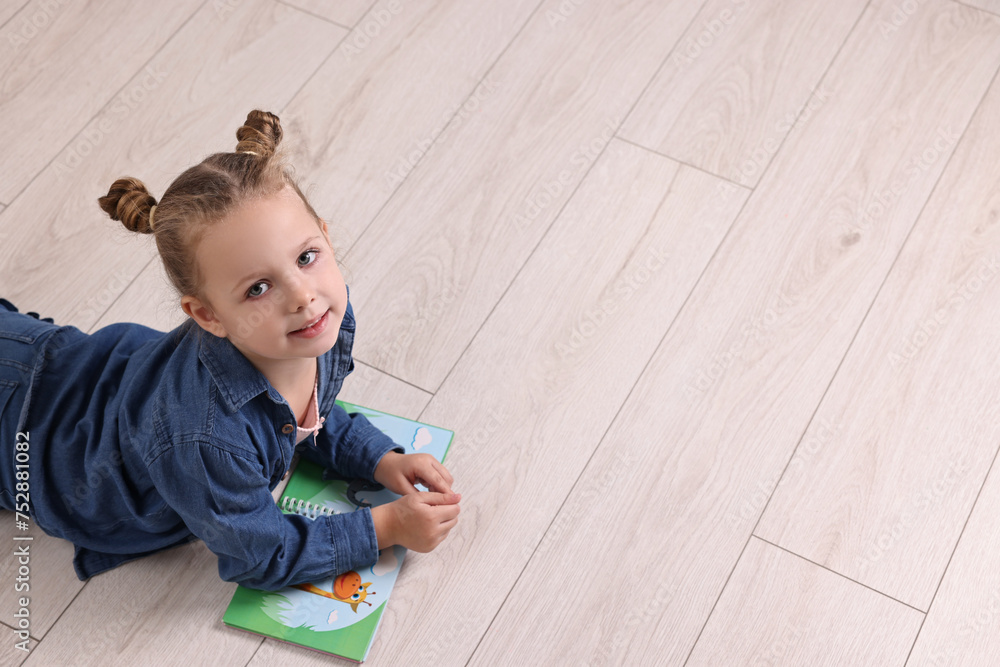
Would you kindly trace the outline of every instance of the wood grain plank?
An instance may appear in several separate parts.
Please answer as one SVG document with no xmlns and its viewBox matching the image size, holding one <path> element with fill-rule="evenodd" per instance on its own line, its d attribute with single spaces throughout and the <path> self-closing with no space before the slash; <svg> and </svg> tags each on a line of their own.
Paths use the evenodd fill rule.
<svg viewBox="0 0 1000 667">
<path fill-rule="evenodd" d="M 990 157 L 1000 151 L 997 120 L 1000 116 L 1000 82 L 994 82 L 903 250 L 815 417 L 841 426 L 828 445 L 797 457 L 785 474 L 755 534 L 916 607 L 926 611 L 1000 442 L 1000 393 L 993 365 L 986 363 L 1000 334 L 995 304 L 1000 297 L 1000 225 L 996 224 L 1000 200 L 996 190 L 1000 169 Z M 921 160 L 928 163 L 936 151 L 933 146 Z M 948 146 L 943 133 L 936 147 Z"/>
<path fill-rule="evenodd" d="M 358 358 L 432 392 L 438 386 L 607 142 L 697 8 L 690 3 L 643 0 L 622 5 L 592 2 L 579 5 L 546 0 L 489 74 L 498 89 L 480 111 L 457 127 L 446 142 L 434 144 L 346 258 L 357 267 L 358 304 L 371 316 L 370 335 L 359 341 Z M 409 344 L 394 345 L 402 336 Z"/>
<path fill-rule="evenodd" d="M 752 537 L 686 664 L 690 666 L 741 665 L 902 665 L 923 619 L 922 613 L 758 539 Z"/>
<path fill-rule="evenodd" d="M 963 533 L 915 643 L 907 665 L 968 665 L 972 667 L 991 664 L 1000 653 L 1000 635 L 997 631 L 997 622 L 1000 611 L 1000 534 L 996 529 L 996 518 L 1000 512 L 1000 469 L 994 468 L 987 479 Z"/>
<path fill-rule="evenodd" d="M 30 0 L 15 0 L 3 4 L 0 8 L 0 29 L 5 30 L 9 27 L 4 24 L 30 4 Z M 16 26 L 14 31 L 15 37 L 11 45 L 13 47 L 17 45 L 20 37 L 28 38 L 33 33 L 31 20 L 33 16 L 24 17 L 29 25 L 25 26 L 23 22 Z M 37 21 L 42 24 L 46 19 L 40 17 Z M 22 29 L 24 34 L 19 34 Z M 37 30 L 37 25 L 33 27 Z"/>
<path fill-rule="evenodd" d="M 464 356 L 442 387 L 449 392 L 422 414 L 459 430 L 453 459 L 460 490 L 465 493 L 463 520 L 453 537 L 435 554 L 414 556 L 389 610 L 399 614 L 381 627 L 373 662 L 447 664 L 453 656 L 465 656 L 482 634 L 480 605 L 496 607 L 510 589 L 507 557 L 522 565 L 534 553 L 519 585 L 487 635 L 512 635 L 515 639 L 504 653 L 496 653 L 500 662 L 668 663 L 672 652 L 663 650 L 676 626 L 684 634 L 686 617 L 701 614 L 703 600 L 714 600 L 723 584 L 719 572 L 732 572 L 738 554 L 721 534 L 727 530 L 741 545 L 778 483 L 780 473 L 790 456 L 793 467 L 809 461 L 814 451 L 846 446 L 851 457 L 862 445 L 843 433 L 855 423 L 832 423 L 819 413 L 811 420 L 801 405 L 826 391 L 830 375 L 823 375 L 840 361 L 847 331 L 859 321 L 878 280 L 857 277 L 864 263 L 874 274 L 885 269 L 904 235 L 902 217 L 915 215 L 950 150 L 941 152 L 923 169 L 923 151 L 933 151 L 938 129 L 959 131 L 955 105 L 969 97 L 968 76 L 952 76 L 953 87 L 947 86 L 951 72 L 922 76 L 963 49 L 933 35 L 950 30 L 964 14 L 936 13 L 943 3 L 874 1 L 865 33 L 873 51 L 889 40 L 891 54 L 870 60 L 854 36 L 852 56 L 860 64 L 831 76 L 840 90 L 821 83 L 813 97 L 815 109 L 803 111 L 802 126 L 829 104 L 841 103 L 806 134 L 811 140 L 795 138 L 805 130 L 796 127 L 769 169 L 780 169 L 758 183 L 758 196 L 748 209 L 757 219 L 753 233 L 738 223 L 718 260 L 741 256 L 742 280 L 728 274 L 724 282 L 714 265 L 704 279 L 729 292 L 703 306 L 696 291 L 667 339 L 675 365 L 658 364 L 650 371 L 676 374 L 685 391 L 675 394 L 640 384 L 650 394 L 646 411 L 630 411 L 650 423 L 628 434 L 646 440 L 606 440 L 540 544 L 534 546 L 602 432 L 601 422 L 613 414 L 611 404 L 636 372 L 635 361 L 647 352 L 645 335 L 666 319 L 660 302 L 638 293 L 653 290 L 668 302 L 691 282 L 665 288 L 653 278 L 638 285 L 610 320 L 597 297 L 575 298 L 568 285 L 594 278 L 568 260 L 529 255 L 550 268 L 519 275 L 505 298 L 523 301 L 521 309 L 508 304 L 492 315 L 478 335 L 499 350 L 496 354 L 456 341 L 455 357 Z M 332 212 L 344 246 L 349 248 L 390 194 L 388 171 L 397 165 L 400 178 L 418 175 L 412 166 L 440 150 L 453 171 L 438 163 L 434 171 L 442 180 L 427 189 L 433 207 L 440 201 L 468 201 L 469 225 L 497 227 L 487 231 L 519 247 L 530 225 L 541 224 L 543 230 L 556 215 L 562 202 L 552 199 L 561 169 L 586 171 L 581 164 L 599 151 L 585 147 L 590 142 L 599 149 L 608 143 L 603 126 L 590 136 L 511 130 L 502 124 L 525 119 L 540 125 L 555 99 L 557 107 L 573 75 L 605 77 L 607 51 L 630 51 L 612 56 L 618 70 L 649 66 L 652 72 L 675 45 L 663 40 L 662 49 L 633 49 L 606 36 L 595 39 L 604 50 L 588 50 L 572 41 L 587 41 L 598 28 L 593 20 L 579 21 L 585 2 L 549 2 L 540 6 L 533 19 L 549 30 L 534 41 L 545 49 L 521 48 L 518 60 L 507 65 L 521 71 L 515 77 L 516 100 L 503 98 L 508 82 L 495 79 L 495 89 L 476 88 L 482 76 L 535 8 L 497 3 L 437 3 L 433 8 L 407 3 L 383 25 L 369 26 L 367 45 L 356 29 L 359 40 L 347 66 L 332 68 L 328 61 L 298 97 L 308 158 L 297 164 L 322 214 Z M 296 117 L 283 111 L 286 100 L 273 92 L 275 78 L 305 74 L 335 48 L 340 51 L 345 30 L 314 40 L 307 29 L 303 38 L 310 44 L 298 44 L 292 36 L 275 47 L 270 37 L 261 37 L 272 11 L 262 3 L 245 4 L 234 0 L 206 3 L 202 22 L 212 28 L 190 31 L 183 47 L 172 54 L 171 79 L 182 79 L 169 87 L 169 94 L 152 98 L 164 115 L 120 126 L 113 146 L 100 144 L 117 155 L 98 160 L 109 172 L 93 179 L 102 188 L 127 169 L 150 182 L 153 169 L 162 185 L 212 150 L 231 150 L 230 137 L 245 110 L 230 108 L 231 103 L 278 109 L 286 123 L 286 142 L 294 145 Z M 74 184 L 87 163 L 51 178 L 34 202 L 6 214 L 0 197 L 0 297 L 22 290 L 17 304 L 49 315 L 55 309 L 38 304 L 40 293 L 50 297 L 62 314 L 90 311 L 95 320 L 83 328 L 101 326 L 110 320 L 168 321 L 173 308 L 168 290 L 157 292 L 155 250 L 135 238 L 110 233 L 114 254 L 94 254 L 93 229 L 71 235 L 65 231 L 81 232 L 80 221 L 94 220 L 95 229 L 109 224 L 92 202 L 102 192 Z M 940 520 L 942 529 L 936 537 L 921 524 L 913 542 L 921 551 L 928 543 L 932 561 L 950 548 L 965 521 L 957 507 L 968 505 L 967 488 L 976 486 L 972 467 L 959 475 L 942 464 L 938 477 L 921 479 L 922 467 L 935 459 L 924 451 L 928 434 L 916 433 L 917 452 L 901 460 L 901 452 L 883 453 L 889 428 L 893 433 L 914 432 L 911 424 L 916 418 L 933 434 L 952 427 L 941 439 L 945 452 L 959 452 L 956 435 L 970 435 L 969 443 L 991 430 L 993 412 L 976 415 L 971 406 L 959 406 L 964 422 L 954 415 L 932 419 L 888 410 L 876 430 L 861 435 L 873 447 L 871 470 L 856 472 L 863 484 L 833 498 L 821 512 L 841 519 L 842 535 L 824 534 L 825 544 L 842 550 L 878 520 L 875 507 L 900 507 L 892 496 L 923 487 L 930 495 L 911 497 L 931 511 L 927 525 Z M 990 555 L 997 550 L 989 519 L 996 511 L 996 484 L 989 478 L 935 598 L 909 664 L 993 664 L 988 661 L 998 651 L 994 631 L 999 598 Z M 121 607 L 111 611 L 98 595 L 81 597 L 85 605 L 106 605 L 87 623 L 88 610 L 72 611 L 73 628 L 60 636 L 52 655 L 76 664 L 76 651 L 119 654 L 136 665 L 163 662 L 157 652 L 165 639 L 188 645 L 170 660 L 200 664 L 203 653 L 222 664 L 246 664 L 246 654 L 219 655 L 214 634 L 201 632 L 201 625 L 219 623 L 219 613 L 207 612 L 191 622 L 184 612 L 186 602 L 170 601 L 171 614 L 151 609 L 161 597 L 149 601 L 150 608 Z M 919 362 L 924 373 L 900 370 L 900 386 L 866 385 L 860 379 L 852 403 L 897 406 L 899 391 L 927 396 L 929 354 L 945 379 L 928 412 L 940 416 L 942 405 L 956 404 L 969 393 L 946 373 L 964 373 L 964 366 L 946 366 L 969 339 L 951 329 L 968 328 L 980 316 L 992 293 L 973 282 L 964 307 L 978 310 L 963 319 L 948 313 L 942 324 L 917 296 L 894 306 L 881 290 L 878 308 L 894 308 L 921 328 L 903 329 L 899 343 L 912 345 L 913 359 L 903 356 L 906 366 Z M 789 14 L 801 8 L 778 7 L 777 15 L 760 16 L 761 3 L 748 4 L 739 22 L 753 16 L 756 25 L 777 30 L 774 44 L 762 44 L 750 35 L 737 39 L 747 26 L 727 24 L 689 67 L 705 68 L 716 60 L 734 64 L 749 73 L 746 88 L 763 93 L 772 90 L 772 107 L 751 94 L 727 90 L 719 96 L 769 115 L 786 75 L 818 68 L 813 47 L 789 34 Z M 45 598 L 31 605 L 45 644 L 56 629 L 46 630 L 80 587 L 69 564 L 69 543 L 48 539 L 39 543 L 33 560 L 33 593 Z M 345 398 L 358 380 L 356 402 L 398 406 L 398 415 L 426 406 L 428 393 L 361 363 L 345 385 Z M 950 255 L 928 250 L 922 260 L 936 276 L 964 279 L 962 271 L 976 266 L 994 227 L 985 218 L 980 236 L 970 235 L 969 226 L 950 226 L 941 231 L 958 235 L 968 246 L 955 255 L 955 239 L 943 245 Z M 470 202 L 478 196 L 484 203 L 481 210 L 492 215 L 513 182 L 507 173 L 555 150 L 548 140 L 565 141 L 566 160 L 549 164 L 551 171 L 532 174 L 535 191 L 512 190 L 510 208 L 526 221 L 502 226 Z M 758 664 L 794 662 L 778 652 L 796 655 L 799 634 L 783 634 L 780 621 L 792 615 L 777 609 L 770 613 L 770 642 L 758 642 L 746 633 L 748 618 L 732 622 L 735 630 L 717 640 L 738 647 L 763 647 Z M 450 289 L 450 282 L 424 301 L 392 306 L 413 309 L 408 317 L 437 317 L 439 307 L 465 310 L 470 302 L 480 309 L 477 322 L 496 305 L 498 295 L 519 267 L 498 278 L 497 289 L 460 295 Z M 783 586 L 773 559 L 741 560 L 733 577 L 751 580 L 753 571 L 774 591 Z M 304 651 L 264 641 L 253 659 L 254 664 L 313 662 Z M 985 138 L 983 150 L 961 161 L 972 183 L 994 175 L 995 147 Z M 796 44 L 803 55 L 778 75 L 757 60 L 771 57 L 776 45 Z M 617 108 L 612 98 L 620 88 L 594 84 L 586 88 L 597 100 L 579 95 L 574 99 L 581 108 Z M 646 178 L 635 181 L 635 197 L 665 186 L 670 160 L 645 168 Z M 603 214 L 608 225 L 630 219 L 635 207 L 616 217 L 614 205 L 593 194 L 591 212 L 580 208 L 574 218 Z M 679 43 L 681 49 L 721 15 L 721 9 L 738 5 L 708 4 Z M 621 264 L 618 275 L 628 279 L 639 266 L 645 238 L 630 235 L 634 259 L 625 259 L 620 250 L 608 262 Z M 476 130 L 494 136 L 479 141 L 454 133 L 498 103 L 505 109 Z M 604 246 L 624 242 L 607 230 L 592 235 L 590 250 L 575 255 L 577 264 L 592 262 Z M 686 169 L 680 169 L 665 206 L 683 196 L 711 199 L 712 192 L 688 187 Z M 16 235 L 20 244 L 25 231 L 40 225 L 37 235 L 24 243 L 31 276 L 11 260 L 8 245 Z M 823 646 L 841 641 L 851 619 L 831 620 L 830 631 L 807 636 Z M 142 583 L 152 579 L 197 586 L 201 580 L 177 578 L 173 564 L 150 568 Z M 421 266 L 412 275 L 448 273 L 438 268 L 450 259 L 443 251 L 410 262 Z M 562 614 L 564 627 L 553 627 L 565 586 L 580 596 L 570 604 L 584 607 L 578 615 Z M 805 600 L 809 619 L 830 617 L 832 609 L 842 609 L 835 597 L 828 602 L 819 598 Z M 895 517 L 888 516 L 880 564 L 906 547 L 892 535 Z M 980 37 L 969 39 L 962 57 L 985 58 L 984 68 L 996 63 L 992 47 L 983 49 Z M 550 361 L 539 351 L 509 373 L 505 369 L 524 349 L 548 340 Z M 426 215 L 424 200 L 416 190 L 394 215 Z M 80 42 L 73 38 L 51 49 L 52 63 L 80 53 Z M 396 347 L 411 345 L 409 327 L 389 332 L 386 345 L 390 354 Z M 992 398 L 997 390 L 983 379 L 988 363 L 968 380 L 984 390 L 974 401 Z M 616 592 L 595 604 L 586 588 L 611 573 L 602 590 Z M 98 81 L 92 91 L 94 99 L 113 100 L 122 91 Z M 978 219 L 997 206 L 973 192 L 970 201 L 978 202 L 970 215 Z M 682 31 L 698 7 L 683 7 L 671 18 Z M 510 605 L 523 603 L 547 610 L 543 616 L 511 613 Z M 527 648 L 532 642 L 543 647 L 566 640 L 567 651 L 553 650 L 550 657 Z M 19 0 L 0 5 L 0 23 L 28 4 Z M 637 522 L 635 503 L 653 504 L 659 515 Z M 23 657 L 11 644 L 0 653 L 0 664 L 17 664 Z M 824 360 L 806 364 L 798 375 L 791 369 L 819 346 Z M 30 119 L 53 114 L 53 106 L 29 105 L 24 112 Z M 977 5 L 998 12 L 995 0 L 960 0 L 956 5 Z M 566 60 L 559 61 L 546 38 L 562 39 Z M 366 307 L 357 311 L 366 336 L 372 330 Z M 745 140 L 736 130 L 720 139 L 727 147 Z M 928 212 L 906 244 L 908 249 L 930 221 Z M 610 263 L 594 279 L 612 287 Z M 564 540 L 566 532 L 580 532 L 582 550 Z M 430 240 L 441 237 L 436 225 L 428 221 L 424 232 Z M 135 624 L 131 616 L 152 615 L 159 624 Z M 574 115 L 566 110 L 553 118 L 575 127 Z M 12 581 L 9 563 L 0 563 L 0 581 Z M 981 475 L 984 453 L 976 445 L 975 474 Z M 925 327 L 936 343 L 930 346 L 915 336 Z M 678 214 L 695 221 L 694 200 Z M 0 28 L 0 50 L 16 45 L 2 39 L 11 22 Z M 698 81 L 706 90 L 716 90 L 711 75 Z M 706 632 L 719 632 L 723 624 L 714 616 Z M 63 212 L 66 201 L 82 202 L 79 210 Z M 748 127 L 763 117 L 731 119 Z M 734 458 L 711 468 L 705 458 Z M 152 636 L 148 653 L 133 645 Z M 234 10 L 250 8 L 262 23 Z M 478 260 L 461 256 L 469 244 L 462 243 L 457 255 L 471 264 Z M 194 566 L 214 571 L 210 557 Z M 833 305 L 805 312 L 820 299 Z M 967 192 L 950 180 L 937 186 Z M 732 599 L 733 587 L 722 591 L 722 604 Z M 428 618 L 407 633 L 417 614 Z M 505 146 L 504 135 L 522 142 L 515 147 Z M 60 11 L 76 11 L 76 4 L 59 3 Z M 511 318 L 506 327 L 490 321 L 501 316 Z M 521 104 L 536 104 L 536 113 L 518 109 Z M 927 297 L 926 280 L 913 285 Z M 791 356 L 789 366 L 777 361 L 779 354 Z M 911 182 L 909 172 L 919 170 L 922 179 Z M 556 576 L 557 587 L 547 588 L 547 577 Z M 886 642 L 898 642 L 897 632 L 888 632 Z M 13 610 L 16 605 L 0 596 L 3 607 Z M 630 338 L 633 328 L 642 341 L 636 346 Z M 538 314 L 542 308 L 556 308 L 555 315 Z M 697 411 L 679 407 L 702 401 Z M 55 255 L 42 255 L 59 240 Z M 199 624 L 190 640 L 188 622 Z M 479 174 L 455 177 L 471 167 Z M 454 115 L 455 123 L 442 131 L 444 122 Z M 455 110 L 465 98 L 472 102 L 464 109 Z M 518 327 L 525 308 L 531 317 Z M 953 214 L 941 213 L 941 221 L 953 220 Z M 240 26 L 225 26 L 235 15 Z M 451 215 L 447 203 L 436 211 Z M 623 40 L 634 30 L 619 29 Z M 897 175 L 905 187 L 893 189 Z M 379 260 L 380 270 L 396 270 Z M 855 303 L 847 295 L 861 289 Z M 562 306 L 559 298 L 570 298 L 574 303 Z M 116 277 L 116 270 L 124 266 L 129 272 Z M 828 7 L 812 7 L 813 13 L 828 11 Z M 735 81 L 732 69 L 720 73 Z M 449 232 L 449 243 L 463 233 Z M 691 502 L 705 488 L 707 497 Z M 761 360 L 763 369 L 746 369 Z M 469 576 L 456 571 L 473 566 Z M 228 590 L 217 595 L 227 604 Z M 32 664 L 53 664 L 43 657 Z M 706 117 L 719 108 L 706 106 Z M 462 610 L 473 610 L 467 623 Z M 842 167 L 845 163 L 856 165 L 853 172 Z M 621 327 L 614 335 L 599 332 Z M 581 517 L 594 513 L 587 523 Z"/>
<path fill-rule="evenodd" d="M 316 210 L 330 221 L 334 241 L 346 250 L 352 245 L 434 142 L 447 142 L 458 126 L 468 122 L 493 102 L 501 83 L 485 74 L 537 5 L 536 0 L 469 2 L 450 0 L 434 3 L 382 1 L 342 43 L 282 113 L 289 125 L 288 136 L 295 160 Z"/>
<path fill-rule="evenodd" d="M 1000 15 L 1000 0 L 963 0 L 964 4 L 975 7 Z"/>
<path fill-rule="evenodd" d="M 780 474 L 800 439 L 829 438 L 821 430 L 806 430 L 814 410 L 945 163 L 942 159 L 907 181 L 876 223 L 848 233 L 875 195 L 904 175 L 909 157 L 922 153 L 940 126 L 964 130 L 1000 61 L 1000 25 L 976 11 L 947 2 L 929 2 L 889 40 L 880 39 L 878 25 L 892 4 L 883 0 L 868 8 L 824 80 L 832 99 L 793 131 L 740 215 L 609 430 L 556 520 L 557 529 L 543 540 L 544 551 L 520 577 L 474 657 L 473 664 L 491 664 L 498 660 L 579 663 L 601 654 L 604 662 L 680 664 L 686 657 L 725 584 L 771 491 L 759 489 Z M 614 641 L 617 628 L 634 608 L 650 611 L 635 618 L 625 641 Z M 920 58 L 898 58 L 900 51 L 927 54 Z"/>
<path fill-rule="evenodd" d="M 36 0 L 24 6 L 0 32 L 0 89 L 4 90 L 0 100 L 0 145 L 5 146 L 0 156 L 0 200 L 10 202 L 70 141 L 77 152 L 85 152 L 104 139 L 101 127 L 90 125 L 90 134 L 78 134 L 106 104 L 114 108 L 113 116 L 127 114 L 145 92 L 143 86 L 127 88 L 112 100 L 111 94 L 131 80 L 155 86 L 156 76 L 142 76 L 147 62 L 197 9 L 201 0 L 146 5 L 122 0 L 100 3 L 79 1 L 51 2 Z"/>
<path fill-rule="evenodd" d="M 146 91 L 139 105 L 124 114 L 111 101 L 79 136 L 100 131 L 102 138 L 84 158 L 73 141 L 0 216 L 0 224 L 12 237 L 0 249 L 0 284 L 16 304 L 20 298 L 35 311 L 48 313 L 58 321 L 88 329 L 101 313 L 94 310 L 91 320 L 83 316 L 89 298 L 108 292 L 115 296 L 124 288 L 116 274 L 136 276 L 155 254 L 152 238 L 138 238 L 107 218 L 95 203 L 115 179 L 127 174 L 139 177 L 158 197 L 178 173 L 213 151 L 234 149 L 233 134 L 252 107 L 282 109 L 343 34 L 342 29 L 281 4 L 262 0 L 248 0 L 219 10 L 207 3 L 176 37 L 150 61 L 149 67 L 125 84 L 125 91 Z M 277 50 L 288 60 L 269 57 Z M 61 257 L 57 269 L 51 262 L 52 256 Z"/>
<path fill-rule="evenodd" d="M 432 398 L 430 394 L 365 364 L 356 361 L 354 371 L 345 381 L 338 398 L 348 402 L 368 406 L 378 410 L 413 419 L 417 419 Z M 365 401 L 376 401 L 371 403 Z"/>
<path fill-rule="evenodd" d="M 355 25 L 369 10 L 373 5 L 373 0 L 339 0 L 335 2 L 330 2 L 326 0 L 281 0 L 285 3 L 349 28 Z M 396 0 L 393 5 L 401 5 L 405 0 Z"/>
<path fill-rule="evenodd" d="M 868 1 L 858 0 L 845 3 L 726 0 L 714 0 L 706 4 L 625 123 L 620 134 L 627 139 L 740 184 L 754 187 L 799 115 L 811 114 L 829 98 L 829 92 L 816 86 Z"/>
<path fill-rule="evenodd" d="M 717 194 L 718 179 L 624 142 L 612 141 L 421 418 L 456 429 L 457 437 L 449 457 L 458 490 L 466 494 L 460 522 L 447 541 L 433 553 L 409 558 L 372 650 L 372 658 L 392 664 L 463 664 L 469 656 L 616 412 L 742 204 L 742 196 L 727 200 Z"/>
<path fill-rule="evenodd" d="M 98 293 L 89 295 L 77 317 L 82 320 L 95 322 L 92 326 L 84 330 L 92 333 L 98 329 L 116 322 L 130 322 L 144 325 L 162 331 L 170 331 L 189 318 L 181 309 L 179 297 L 168 279 L 159 255 L 149 259 L 145 267 L 135 276 L 125 269 L 119 269 L 111 274 L 106 289 Z"/>
<path fill-rule="evenodd" d="M 243 665 L 249 661 L 262 639 L 248 633 L 234 632 L 224 626 L 220 620 L 236 586 L 219 578 L 216 558 L 200 540 L 129 563 L 91 579 L 24 664 L 29 666 L 65 664 L 82 665 L 190 664 Z"/>
</svg>

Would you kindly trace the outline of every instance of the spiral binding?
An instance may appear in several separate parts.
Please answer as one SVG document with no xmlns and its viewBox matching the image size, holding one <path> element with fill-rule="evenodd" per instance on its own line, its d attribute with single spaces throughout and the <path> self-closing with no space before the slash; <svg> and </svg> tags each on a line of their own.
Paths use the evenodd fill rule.
<svg viewBox="0 0 1000 667">
<path fill-rule="evenodd" d="M 340 513 L 331 508 L 307 501 L 286 496 L 281 499 L 281 510 L 294 513 L 314 519 L 319 515 L 334 515 Z M 288 506 L 293 504 L 293 507 Z"/>
</svg>

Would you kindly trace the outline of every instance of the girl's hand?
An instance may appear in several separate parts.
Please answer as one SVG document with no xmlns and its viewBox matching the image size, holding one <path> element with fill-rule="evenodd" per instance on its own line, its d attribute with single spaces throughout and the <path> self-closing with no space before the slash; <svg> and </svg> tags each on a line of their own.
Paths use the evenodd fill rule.
<svg viewBox="0 0 1000 667">
<path fill-rule="evenodd" d="M 379 550 L 397 544 L 419 552 L 428 552 L 434 549 L 457 523 L 457 518 L 460 511 L 460 494 L 428 492 L 414 492 L 385 505 L 373 507 L 371 511 L 376 533 Z"/>
<path fill-rule="evenodd" d="M 374 471 L 374 480 L 397 494 L 406 495 L 419 493 L 414 484 L 421 483 L 430 490 L 445 494 L 451 494 L 453 479 L 448 470 L 431 455 L 418 453 L 406 455 L 391 451 L 384 455 Z"/>
</svg>

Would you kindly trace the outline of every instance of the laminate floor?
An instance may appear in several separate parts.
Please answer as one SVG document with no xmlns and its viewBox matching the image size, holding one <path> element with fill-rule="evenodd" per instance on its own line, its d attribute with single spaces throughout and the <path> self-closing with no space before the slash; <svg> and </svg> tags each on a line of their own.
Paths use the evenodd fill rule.
<svg viewBox="0 0 1000 667">
<path fill-rule="evenodd" d="M 1000 308 L 1000 4 L 995 0 L 640 0 L 319 1 L 191 0 L 176 3 L 36 0 L 0 6 L 0 297 L 88 332 L 121 320 L 169 330 L 184 320 L 150 239 L 128 233 L 101 213 L 95 201 L 119 175 L 137 175 L 158 196 L 178 173 L 211 152 L 233 149 L 235 130 L 252 107 L 279 114 L 301 185 L 331 228 L 359 323 L 356 366 L 340 397 L 456 430 L 448 464 L 464 497 L 461 521 L 438 550 L 408 556 L 368 660 L 374 665 L 1000 665 L 1000 471 L 993 470 L 1000 440 Z M 220 621 L 236 585 L 220 580 L 213 554 L 197 542 L 133 562 L 82 583 L 72 574 L 72 545 L 34 532 L 29 652 L 15 647 L 17 561 L 0 558 L 0 664 L 313 665 L 331 658 L 227 628 Z M 14 545 L 13 515 L 0 515 L 0 538 Z"/>
</svg>

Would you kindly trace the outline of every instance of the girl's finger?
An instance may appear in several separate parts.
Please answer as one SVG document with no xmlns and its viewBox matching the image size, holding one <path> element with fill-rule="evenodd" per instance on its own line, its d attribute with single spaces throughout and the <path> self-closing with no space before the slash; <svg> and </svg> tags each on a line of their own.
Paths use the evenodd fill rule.
<svg viewBox="0 0 1000 667">
<path fill-rule="evenodd" d="M 447 482 L 450 485 L 454 483 L 453 477 L 444 465 L 436 461 L 434 463 L 434 467 L 442 476 Z"/>
<path fill-rule="evenodd" d="M 396 482 L 400 491 L 398 492 L 402 495 L 407 495 L 420 492 L 405 475 L 399 475 Z"/>
<path fill-rule="evenodd" d="M 435 483 L 435 486 L 437 490 L 443 493 L 453 493 L 450 485 L 447 481 L 440 477 L 439 476 Z"/>
<path fill-rule="evenodd" d="M 439 523 L 444 523 L 450 521 L 456 521 L 460 513 L 460 507 L 457 503 L 450 505 L 445 505 L 437 506 L 435 510 Z"/>
<path fill-rule="evenodd" d="M 417 481 L 422 484 L 430 490 L 442 493 L 451 493 L 452 491 L 449 484 L 435 471 L 431 470 L 426 476 L 426 478 L 418 478 Z"/>
</svg>

